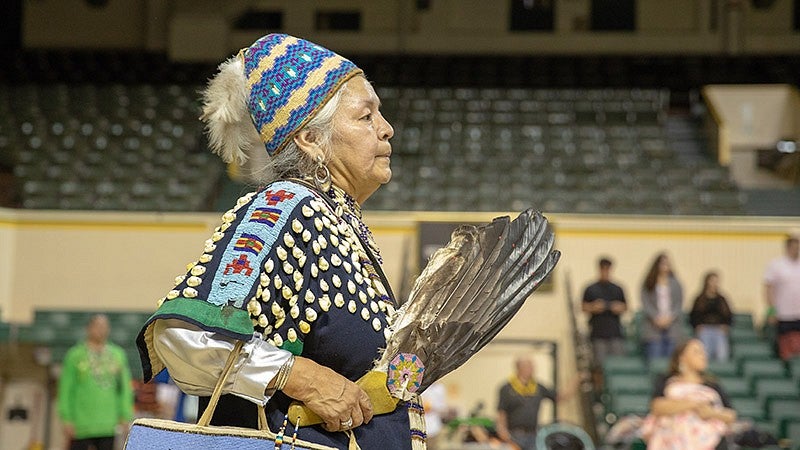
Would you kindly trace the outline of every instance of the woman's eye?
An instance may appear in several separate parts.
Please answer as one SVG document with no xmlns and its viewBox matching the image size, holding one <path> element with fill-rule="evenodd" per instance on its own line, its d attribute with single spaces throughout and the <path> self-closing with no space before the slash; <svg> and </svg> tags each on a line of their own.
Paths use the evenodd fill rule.
<svg viewBox="0 0 800 450">
<path fill-rule="evenodd" d="M 362 117 L 363 120 L 371 121 L 373 117 L 372 113 L 370 113 Z"/>
</svg>

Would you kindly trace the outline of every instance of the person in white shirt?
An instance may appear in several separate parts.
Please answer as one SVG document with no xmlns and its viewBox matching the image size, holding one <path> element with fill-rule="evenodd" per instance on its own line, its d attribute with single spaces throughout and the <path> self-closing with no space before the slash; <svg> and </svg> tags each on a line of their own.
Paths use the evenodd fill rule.
<svg viewBox="0 0 800 450">
<path fill-rule="evenodd" d="M 800 341 L 800 242 L 797 236 L 789 235 L 785 242 L 785 255 L 770 262 L 764 274 L 765 296 L 768 303 L 774 308 L 776 317 L 778 321 L 778 334 L 781 357 L 785 358 L 800 352 L 800 342 L 792 345 L 789 342 L 791 334 L 796 333 Z"/>
</svg>

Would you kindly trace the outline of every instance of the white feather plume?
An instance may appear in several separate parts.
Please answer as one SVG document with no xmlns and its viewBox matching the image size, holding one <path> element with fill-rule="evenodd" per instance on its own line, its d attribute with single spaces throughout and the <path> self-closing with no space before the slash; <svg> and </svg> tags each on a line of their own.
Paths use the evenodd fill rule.
<svg viewBox="0 0 800 450">
<path fill-rule="evenodd" d="M 253 148 L 259 148 L 264 151 L 260 137 L 250 117 L 247 104 L 248 96 L 248 89 L 241 59 L 236 56 L 219 65 L 219 71 L 209 82 L 207 87 L 203 92 L 203 112 L 200 118 L 205 123 L 211 149 L 227 163 L 234 162 L 241 166 L 247 161 Z"/>
</svg>

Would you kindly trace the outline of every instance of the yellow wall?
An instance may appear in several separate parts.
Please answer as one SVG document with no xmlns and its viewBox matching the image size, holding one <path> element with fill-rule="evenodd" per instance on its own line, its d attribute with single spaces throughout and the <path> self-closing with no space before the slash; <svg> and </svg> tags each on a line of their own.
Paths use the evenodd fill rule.
<svg viewBox="0 0 800 450">
<path fill-rule="evenodd" d="M 202 246 L 218 219 L 218 214 L 93 213 L 0 210 L 0 308 L 5 321 L 30 322 L 36 309 L 113 309 L 151 311 L 169 288 L 175 276 L 182 273 L 184 265 L 199 256 Z M 535 294 L 499 336 L 503 338 L 546 339 L 558 342 L 560 381 L 563 385 L 575 372 L 565 282 L 569 275 L 576 297 L 595 276 L 595 264 L 599 255 L 610 255 L 616 262 L 614 276 L 626 290 L 633 311 L 639 307 L 639 284 L 656 251 L 667 250 L 674 259 L 676 271 L 689 296 L 696 294 L 702 274 L 710 268 L 721 271 L 722 285 L 735 310 L 753 312 L 758 317 L 763 312 L 761 278 L 766 262 L 782 253 L 783 235 L 800 225 L 800 219 L 634 217 L 553 215 L 558 247 L 564 254 L 555 273 L 554 291 Z M 416 261 L 416 225 L 420 220 L 471 222 L 488 220 L 498 214 L 394 213 L 367 212 L 366 218 L 376 235 L 386 261 L 386 271 L 396 289 L 400 285 L 404 262 L 400 256 Z M 485 356 L 477 355 L 464 369 L 448 376 L 444 382 L 459 393 L 462 406 L 469 408 L 482 399 L 491 412 L 494 408 L 496 386 L 508 375 L 514 354 L 490 343 Z M 561 417 L 576 421 L 579 417 L 576 402 L 567 402 L 561 409 Z"/>
</svg>

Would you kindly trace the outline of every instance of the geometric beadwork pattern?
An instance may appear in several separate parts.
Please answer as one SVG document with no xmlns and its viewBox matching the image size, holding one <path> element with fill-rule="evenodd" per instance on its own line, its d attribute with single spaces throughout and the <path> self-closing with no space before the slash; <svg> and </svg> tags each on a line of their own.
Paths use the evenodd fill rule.
<svg viewBox="0 0 800 450">
<path fill-rule="evenodd" d="M 308 41 L 283 34 L 269 34 L 258 40 L 239 54 L 242 59 L 249 92 L 248 105 L 251 118 L 269 154 L 274 155 L 284 147 L 293 133 L 301 128 L 327 101 L 346 80 L 363 72 L 350 61 L 331 51 Z"/>
</svg>

